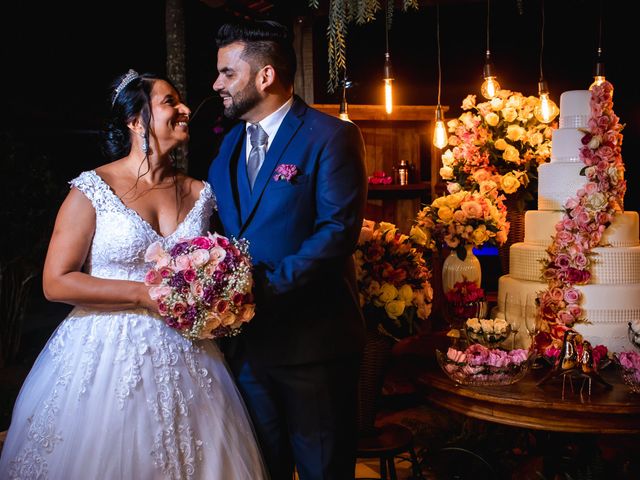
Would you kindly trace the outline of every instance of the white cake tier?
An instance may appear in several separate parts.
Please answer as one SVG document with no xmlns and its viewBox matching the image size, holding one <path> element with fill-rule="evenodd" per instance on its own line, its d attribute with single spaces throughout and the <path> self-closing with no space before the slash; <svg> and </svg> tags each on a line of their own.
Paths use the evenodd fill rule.
<svg viewBox="0 0 640 480">
<path fill-rule="evenodd" d="M 579 189 L 585 185 L 586 181 L 586 176 L 580 175 L 580 170 L 585 166 L 581 163 L 561 163 L 556 162 L 541 164 L 538 168 L 538 210 L 564 210 L 564 204 L 570 197 L 574 197 Z"/>
<path fill-rule="evenodd" d="M 575 90 L 562 92 L 560 99 L 560 113 L 559 128 L 586 128 L 591 113 L 590 106 L 591 92 L 588 90 Z"/>
<path fill-rule="evenodd" d="M 582 141 L 585 133 L 577 129 L 571 128 L 556 129 L 552 132 L 551 155 L 551 163 L 580 163 L 581 167 L 584 166 L 579 154 L 579 150 L 583 146 Z"/>
<path fill-rule="evenodd" d="M 590 284 L 617 284 L 640 283 L 640 246 L 632 247 L 597 247 L 592 250 L 591 261 L 591 277 Z M 509 253 L 509 272 L 515 278 L 532 281 L 541 281 L 541 261 L 547 258 L 546 246 L 532 245 L 521 242 L 511 245 Z"/>
<path fill-rule="evenodd" d="M 559 211 L 536 211 L 530 210 L 525 213 L 525 230 L 524 243 L 529 245 L 546 246 L 550 245 L 552 237 L 556 233 L 555 226 L 563 217 L 563 212 Z M 612 224 L 605 230 L 600 243 L 602 245 L 610 245 L 614 247 L 629 247 L 639 245 L 640 229 L 640 223 L 638 212 L 632 211 L 628 211 L 623 213 L 615 215 Z"/>
<path fill-rule="evenodd" d="M 590 324 L 575 324 L 574 327 L 593 345 L 603 344 L 614 352 L 633 349 L 627 337 L 628 322 L 640 318 L 640 283 L 623 285 L 588 285 L 575 287 L 582 292 L 583 298 L 581 305 Z M 516 279 L 511 275 L 503 275 L 499 280 L 498 311 L 504 313 L 504 301 L 506 294 L 510 293 L 520 298 L 524 305 L 528 295 L 533 295 L 547 288 L 546 283 Z"/>
</svg>

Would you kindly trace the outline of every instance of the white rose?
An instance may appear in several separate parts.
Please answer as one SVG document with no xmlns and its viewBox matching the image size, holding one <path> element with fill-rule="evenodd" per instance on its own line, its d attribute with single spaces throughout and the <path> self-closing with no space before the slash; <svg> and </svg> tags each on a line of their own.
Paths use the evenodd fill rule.
<svg viewBox="0 0 640 480">
<path fill-rule="evenodd" d="M 445 180 L 449 180 L 453 178 L 453 170 L 451 167 L 447 166 L 443 166 L 440 170 L 440 174 L 441 178 Z"/>
</svg>

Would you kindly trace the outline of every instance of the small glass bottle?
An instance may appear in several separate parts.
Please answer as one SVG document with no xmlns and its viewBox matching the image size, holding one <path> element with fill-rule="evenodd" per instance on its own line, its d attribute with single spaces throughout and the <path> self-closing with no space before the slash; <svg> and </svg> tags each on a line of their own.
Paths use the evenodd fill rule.
<svg viewBox="0 0 640 480">
<path fill-rule="evenodd" d="M 397 183 L 401 185 L 407 185 L 409 182 L 409 163 L 405 160 L 401 160 L 399 165 L 397 168 Z"/>
</svg>

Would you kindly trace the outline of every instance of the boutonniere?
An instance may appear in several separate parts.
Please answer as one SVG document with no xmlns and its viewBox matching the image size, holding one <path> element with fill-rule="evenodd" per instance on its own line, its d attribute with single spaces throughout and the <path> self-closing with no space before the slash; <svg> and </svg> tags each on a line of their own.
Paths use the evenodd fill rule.
<svg viewBox="0 0 640 480">
<path fill-rule="evenodd" d="M 275 181 L 279 181 L 283 180 L 291 183 L 293 179 L 300 173 L 297 166 L 292 164 L 280 164 L 276 169 L 273 178 Z"/>
</svg>

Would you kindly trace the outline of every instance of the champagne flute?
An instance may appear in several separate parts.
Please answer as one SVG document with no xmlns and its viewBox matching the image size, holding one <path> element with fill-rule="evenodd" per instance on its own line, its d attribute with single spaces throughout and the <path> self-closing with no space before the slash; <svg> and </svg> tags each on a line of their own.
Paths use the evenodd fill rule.
<svg viewBox="0 0 640 480">
<path fill-rule="evenodd" d="M 539 310 L 537 302 L 537 297 L 533 294 L 529 294 L 526 299 L 524 317 L 525 327 L 532 341 L 535 336 L 538 332 L 539 328 Z"/>
<path fill-rule="evenodd" d="M 505 320 L 509 325 L 511 329 L 511 333 L 513 334 L 512 341 L 512 349 L 515 349 L 515 342 L 519 327 L 520 320 L 522 315 L 520 298 L 512 293 L 505 293 L 504 314 Z"/>
</svg>

